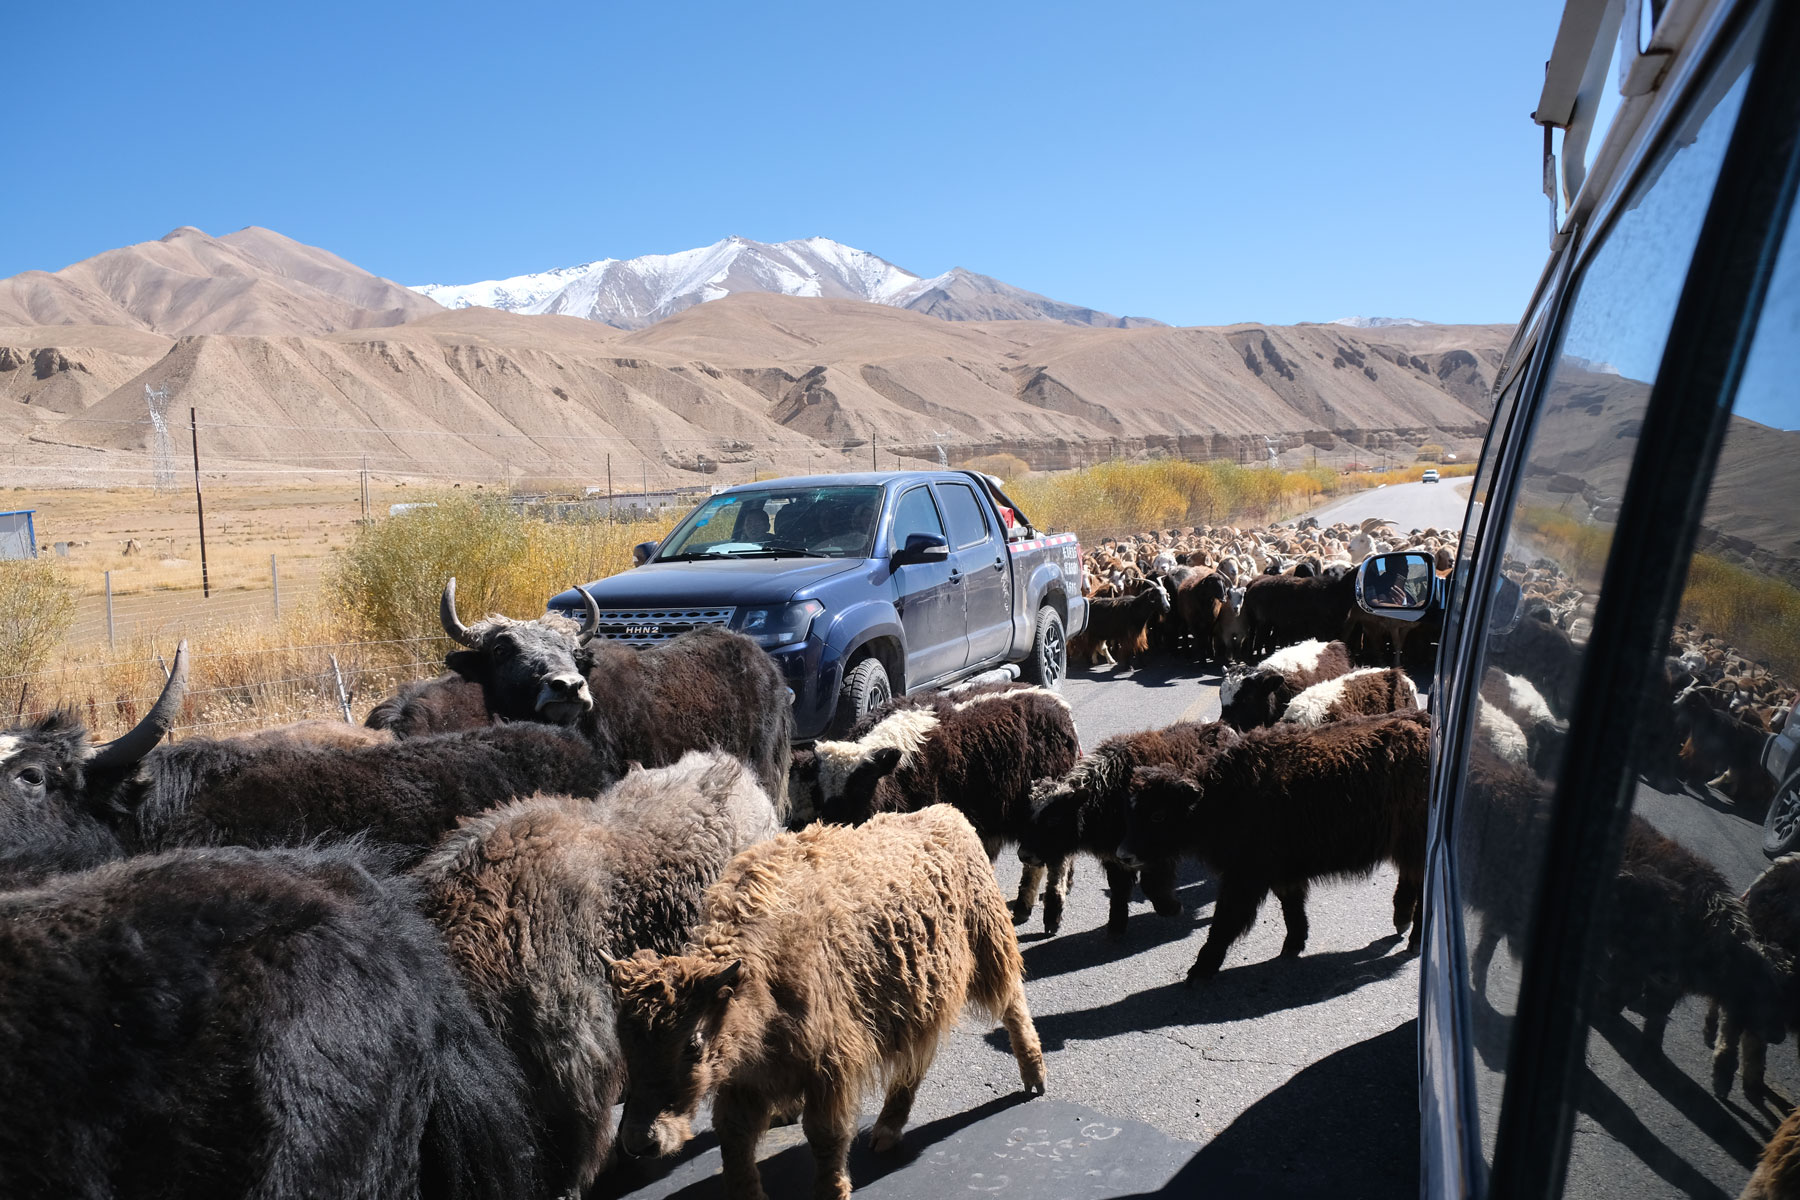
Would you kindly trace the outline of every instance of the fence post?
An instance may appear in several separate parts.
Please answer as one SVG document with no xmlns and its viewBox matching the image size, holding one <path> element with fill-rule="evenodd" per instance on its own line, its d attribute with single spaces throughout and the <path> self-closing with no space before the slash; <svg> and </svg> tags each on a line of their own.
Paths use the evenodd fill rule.
<svg viewBox="0 0 1800 1200">
<path fill-rule="evenodd" d="M 105 587 L 106 613 L 109 641 L 109 648 L 116 649 L 116 631 L 115 627 L 111 571 L 107 570 L 105 574 Z"/>
<path fill-rule="evenodd" d="M 351 712 L 351 706 L 335 654 L 331 654 L 329 658 L 336 683 L 342 713 L 347 724 L 354 724 Z"/>
<path fill-rule="evenodd" d="M 270 557 L 273 600 L 273 613 L 277 622 L 280 617 L 280 603 L 279 584 L 277 564 L 277 556 L 272 553 Z"/>
</svg>

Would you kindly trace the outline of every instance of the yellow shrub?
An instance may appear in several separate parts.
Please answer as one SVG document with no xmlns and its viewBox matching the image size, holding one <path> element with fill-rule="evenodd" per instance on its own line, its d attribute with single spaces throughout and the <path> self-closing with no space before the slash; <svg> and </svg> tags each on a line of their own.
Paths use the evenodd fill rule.
<svg viewBox="0 0 1800 1200">
<path fill-rule="evenodd" d="M 6 648 L 7 660 L 6 674 L 35 672 L 64 637 L 73 622 L 76 602 L 75 591 L 54 559 L 34 558 L 0 561 L 0 645 Z"/>
</svg>

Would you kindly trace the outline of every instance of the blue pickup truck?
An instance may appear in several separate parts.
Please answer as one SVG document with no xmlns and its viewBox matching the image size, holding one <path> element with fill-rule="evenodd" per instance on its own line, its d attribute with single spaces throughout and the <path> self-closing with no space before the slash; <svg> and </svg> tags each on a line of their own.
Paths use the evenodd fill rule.
<svg viewBox="0 0 1800 1200">
<path fill-rule="evenodd" d="M 1054 688 L 1065 674 L 1067 638 L 1085 627 L 1087 611 L 1080 587 L 1080 548 L 1074 535 L 1037 532 L 991 477 L 969 471 L 939 470 L 811 476 L 757 482 L 723 490 L 686 515 L 663 541 L 642 546 L 642 566 L 586 585 L 601 610 L 600 634 L 635 647 L 653 646 L 700 626 L 724 626 L 751 636 L 777 660 L 794 694 L 795 737 L 804 741 L 841 732 L 891 696 L 935 688 L 1000 668 Z M 549 608 L 581 619 L 585 608 L 572 588 L 550 599 Z"/>
</svg>

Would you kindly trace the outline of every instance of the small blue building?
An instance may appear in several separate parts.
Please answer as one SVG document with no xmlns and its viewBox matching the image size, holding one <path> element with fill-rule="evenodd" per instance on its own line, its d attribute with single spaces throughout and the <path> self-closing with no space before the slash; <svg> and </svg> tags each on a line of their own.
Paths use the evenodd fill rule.
<svg viewBox="0 0 1800 1200">
<path fill-rule="evenodd" d="M 16 559 L 33 558 L 37 556 L 37 547 L 33 518 L 35 510 L 19 510 L 8 512 L 0 512 L 0 559 Z"/>
</svg>

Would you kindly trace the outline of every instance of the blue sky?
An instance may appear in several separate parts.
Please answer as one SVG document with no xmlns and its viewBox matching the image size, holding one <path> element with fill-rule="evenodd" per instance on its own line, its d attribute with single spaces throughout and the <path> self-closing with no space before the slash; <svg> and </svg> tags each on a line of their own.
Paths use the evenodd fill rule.
<svg viewBox="0 0 1800 1200">
<path fill-rule="evenodd" d="M 1396 314 L 1452 322 L 1517 320 L 1547 253 L 1539 132 L 1530 122 L 1562 3 L 1187 3 L 637 4 L 51 4 L 38 0 L 10 16 L 13 177 L 0 193 L 0 275 L 65 264 L 190 223 L 218 235 L 249 224 L 267 226 L 405 283 L 456 283 L 707 244 L 731 233 L 768 241 L 821 234 L 874 252 L 922 275 L 961 265 L 1064 300 L 1191 325 Z"/>
</svg>

